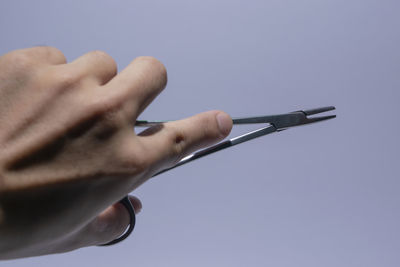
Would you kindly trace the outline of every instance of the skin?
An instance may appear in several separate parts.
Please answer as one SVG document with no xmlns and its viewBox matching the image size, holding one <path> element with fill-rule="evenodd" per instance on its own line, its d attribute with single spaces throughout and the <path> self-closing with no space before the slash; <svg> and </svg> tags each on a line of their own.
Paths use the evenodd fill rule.
<svg viewBox="0 0 400 267">
<path fill-rule="evenodd" d="M 90 52 L 69 63 L 58 49 L 50 47 L 35 47 L 27 49 L 13 51 L 0 57 L 0 260 L 65 252 L 84 247 L 107 243 L 121 235 L 129 223 L 128 213 L 118 200 L 139 186 L 160 170 L 172 166 L 187 154 L 223 139 L 229 134 L 232 126 L 232 119 L 223 111 L 209 111 L 183 120 L 166 123 L 161 126 L 150 128 L 139 134 L 134 132 L 133 125 L 139 115 L 163 89 L 167 82 L 166 68 L 153 57 L 139 57 L 118 74 L 115 61 L 106 53 L 99 51 Z M 129 197 L 136 210 L 140 210 L 141 204 L 137 198 Z"/>
</svg>

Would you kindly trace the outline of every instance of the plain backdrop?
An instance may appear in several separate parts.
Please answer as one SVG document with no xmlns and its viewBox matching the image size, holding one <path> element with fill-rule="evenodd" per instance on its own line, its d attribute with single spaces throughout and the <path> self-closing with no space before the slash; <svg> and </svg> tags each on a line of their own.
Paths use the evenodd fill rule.
<svg viewBox="0 0 400 267">
<path fill-rule="evenodd" d="M 1 267 L 94 266 L 276 266 L 336 267 L 359 266 L 400 267 L 400 162 L 399 158 L 400 15 L 400 2 L 396 0 L 128 0 L 100 1 L 2 0 L 0 4 L 0 55 L 15 49 L 40 45 L 50 45 L 61 49 L 70 61 L 91 50 L 103 50 L 115 58 L 121 71 L 135 57 L 143 55 L 154 56 L 163 62 L 168 69 L 169 81 L 167 88 L 139 118 L 151 120 L 170 120 L 183 118 L 209 109 L 222 109 L 234 117 L 274 114 L 335 104 L 337 118 L 327 122 L 293 129 L 252 141 L 186 165 L 151 180 L 134 192 L 143 201 L 143 211 L 138 215 L 136 228 L 131 237 L 123 243 L 107 248 L 91 247 L 64 254 L 0 262 Z M 243 127 L 234 128 L 232 136 L 258 127 Z"/>
</svg>

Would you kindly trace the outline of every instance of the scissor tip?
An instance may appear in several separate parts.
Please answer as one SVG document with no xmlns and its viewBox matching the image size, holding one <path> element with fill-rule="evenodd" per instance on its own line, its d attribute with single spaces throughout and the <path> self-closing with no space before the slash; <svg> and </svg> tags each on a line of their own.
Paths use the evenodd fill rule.
<svg viewBox="0 0 400 267">
<path fill-rule="evenodd" d="M 329 116 L 325 116 L 317 117 L 307 118 L 307 122 L 310 123 L 322 121 L 331 119 L 336 118 L 336 115 L 327 115 Z"/>
<path fill-rule="evenodd" d="M 314 109 L 306 110 L 303 111 L 307 116 L 310 115 L 318 114 L 324 112 L 335 110 L 335 107 L 333 106 L 326 106 L 328 107 L 323 107 Z"/>
</svg>

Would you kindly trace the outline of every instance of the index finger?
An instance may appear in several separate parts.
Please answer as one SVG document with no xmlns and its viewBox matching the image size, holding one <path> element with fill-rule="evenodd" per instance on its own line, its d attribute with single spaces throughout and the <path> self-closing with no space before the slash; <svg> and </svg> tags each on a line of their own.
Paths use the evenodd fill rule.
<svg viewBox="0 0 400 267">
<path fill-rule="evenodd" d="M 230 116 L 224 112 L 218 111 L 208 111 L 183 120 L 169 122 L 157 127 L 157 126 L 150 128 L 139 135 L 140 140 L 146 152 L 145 156 L 153 167 L 152 170 L 153 174 L 163 169 L 173 166 L 181 159 L 187 155 L 201 148 L 204 148 L 221 140 L 227 136 L 230 132 L 232 127 L 232 120 Z M 125 146 L 132 151 L 135 144 Z"/>
</svg>

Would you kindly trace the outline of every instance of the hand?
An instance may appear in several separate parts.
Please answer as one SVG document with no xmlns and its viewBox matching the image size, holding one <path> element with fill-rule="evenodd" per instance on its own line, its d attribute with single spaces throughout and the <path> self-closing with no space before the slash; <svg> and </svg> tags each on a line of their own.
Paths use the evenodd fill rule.
<svg viewBox="0 0 400 267">
<path fill-rule="evenodd" d="M 82 247 L 107 243 L 122 234 L 129 222 L 128 213 L 122 205 L 114 203 L 139 186 L 157 172 L 173 165 L 188 153 L 221 140 L 230 132 L 232 121 L 228 115 L 220 111 L 206 112 L 184 120 L 166 123 L 160 127 L 151 128 L 140 134 L 134 134 L 133 125 L 139 115 L 161 91 L 165 87 L 167 80 L 166 70 L 160 62 L 151 57 L 139 57 L 118 75 L 115 61 L 105 53 L 97 51 L 88 53 L 67 64 L 64 56 L 59 50 L 49 47 L 37 47 L 11 52 L 0 57 L 0 258 L 13 258 L 64 252 Z M 130 198 L 137 210 L 141 202 L 134 198 Z"/>
</svg>

